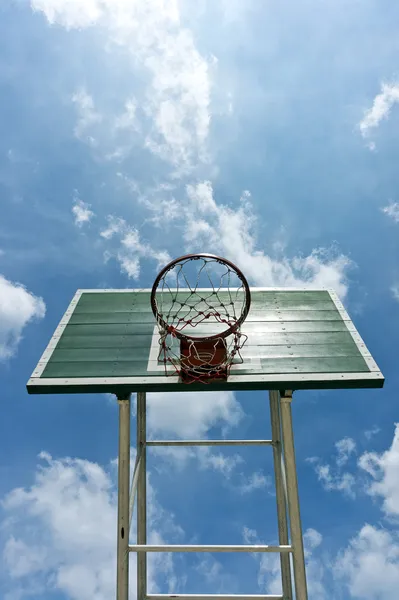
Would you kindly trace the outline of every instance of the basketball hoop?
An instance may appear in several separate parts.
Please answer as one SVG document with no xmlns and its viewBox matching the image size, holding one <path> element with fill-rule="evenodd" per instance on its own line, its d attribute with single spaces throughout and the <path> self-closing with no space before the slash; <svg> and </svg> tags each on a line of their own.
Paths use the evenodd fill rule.
<svg viewBox="0 0 399 600">
<path fill-rule="evenodd" d="M 240 352 L 248 337 L 241 332 L 241 326 L 248 314 L 251 300 L 249 285 L 243 273 L 229 260 L 209 254 L 200 253 L 183 256 L 172 261 L 159 273 L 154 283 L 151 294 L 151 306 L 158 325 L 160 347 L 158 360 L 165 365 L 165 375 L 178 374 L 184 383 L 204 382 L 208 383 L 214 380 L 226 380 L 229 375 L 232 364 L 244 362 Z"/>
</svg>

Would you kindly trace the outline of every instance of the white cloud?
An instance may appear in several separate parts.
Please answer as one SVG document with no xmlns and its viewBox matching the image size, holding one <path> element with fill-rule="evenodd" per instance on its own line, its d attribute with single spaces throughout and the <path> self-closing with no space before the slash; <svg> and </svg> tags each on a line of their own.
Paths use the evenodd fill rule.
<svg viewBox="0 0 399 600">
<path fill-rule="evenodd" d="M 392 218 L 394 222 L 399 223 L 399 203 L 395 202 L 393 202 L 382 209 L 382 210 L 388 217 Z"/>
<path fill-rule="evenodd" d="M 33 597 L 42 597 L 47 593 L 62 593 L 71 600 L 107 600 L 115 596 L 116 564 L 116 514 L 117 502 L 114 470 L 107 471 L 97 464 L 86 460 L 67 458 L 57 460 L 44 452 L 40 456 L 42 462 L 36 471 L 34 484 L 27 488 L 17 488 L 11 491 L 2 503 L 7 517 L 2 528 L 2 536 L 6 538 L 3 550 L 3 565 L 8 577 L 9 598 L 28 597 L 33 589 Z M 181 540 L 184 531 L 175 523 L 173 515 L 161 507 L 149 481 L 148 488 L 148 513 L 149 543 L 164 543 L 163 535 L 168 536 L 168 540 Z M 149 584 L 152 590 L 158 591 L 157 577 L 176 582 L 172 557 L 166 554 L 149 558 Z M 135 586 L 135 556 L 130 557 L 131 589 Z"/>
<path fill-rule="evenodd" d="M 304 534 L 304 539 L 305 553 L 310 554 L 312 550 L 316 548 L 321 545 L 323 539 L 321 534 L 316 530 L 312 528 L 308 528 Z"/>
<path fill-rule="evenodd" d="M 347 437 L 336 442 L 335 446 L 337 454 L 333 459 L 334 466 L 327 464 L 323 464 L 318 457 L 307 458 L 307 460 L 313 467 L 321 484 L 326 491 L 340 491 L 352 499 L 356 496 L 355 488 L 356 484 L 356 479 L 353 474 L 341 470 L 348 462 L 351 457 L 356 451 L 356 445 L 353 439 Z"/>
<path fill-rule="evenodd" d="M 155 131 L 147 137 L 147 145 L 154 152 L 177 167 L 179 171 L 191 164 L 193 160 L 205 160 L 205 146 L 208 134 L 210 121 L 210 65 L 199 53 L 195 47 L 192 35 L 188 30 L 181 29 L 172 34 L 163 32 L 162 48 L 146 58 L 145 63 L 152 73 L 153 85 L 147 96 L 147 111 L 154 119 Z"/>
<path fill-rule="evenodd" d="M 328 596 L 324 585 L 325 569 L 322 562 L 314 552 L 322 543 L 322 535 L 315 529 L 310 528 L 304 531 L 303 538 L 305 554 L 307 584 L 309 597 L 313 600 L 325 600 Z M 266 592 L 270 594 L 277 595 L 282 594 L 282 584 L 280 564 L 280 559 L 277 554 L 261 553 L 257 553 L 253 555 L 259 564 L 258 581 L 259 592 L 263 593 Z M 262 544 L 266 543 L 260 539 L 256 531 L 248 528 L 244 527 L 243 532 L 243 539 L 245 544 Z"/>
<path fill-rule="evenodd" d="M 86 203 L 79 198 L 77 194 L 75 194 L 73 202 L 72 212 L 74 216 L 75 224 L 76 226 L 81 227 L 86 223 L 90 222 L 90 221 L 94 214 L 90 209 L 90 204 Z"/>
<path fill-rule="evenodd" d="M 128 99 L 125 104 L 125 112 L 116 118 L 115 123 L 115 129 L 127 129 L 138 130 L 139 126 L 137 116 L 137 104 L 134 98 Z"/>
<path fill-rule="evenodd" d="M 223 438 L 233 428 L 238 425 L 244 414 L 240 405 L 232 392 L 210 392 L 203 393 L 183 392 L 178 394 L 166 393 L 149 393 L 147 397 L 148 409 L 148 428 L 152 438 L 206 439 L 213 428 L 220 430 Z M 200 469 L 218 472 L 229 480 L 234 474 L 239 477 L 238 483 L 232 482 L 234 489 L 240 493 L 248 493 L 266 486 L 269 480 L 260 473 L 255 473 L 247 476 L 237 470 L 244 462 L 240 454 L 236 453 L 228 455 L 211 447 L 204 447 L 187 446 L 183 447 L 158 447 L 151 449 L 170 467 L 171 463 L 175 468 L 182 469 L 187 468 L 191 461 L 195 461 Z"/>
<path fill-rule="evenodd" d="M 240 200 L 240 206 L 235 210 L 229 207 L 217 204 L 214 199 L 211 182 L 205 181 L 195 185 L 187 185 L 188 204 L 182 204 L 182 213 L 184 217 L 185 239 L 189 248 L 197 248 L 201 246 L 212 252 L 218 253 L 229 258 L 239 266 L 254 285 L 266 286 L 308 287 L 312 288 L 325 287 L 334 288 L 341 297 L 345 296 L 347 290 L 346 271 L 350 264 L 349 259 L 343 255 L 334 255 L 322 249 L 315 250 L 307 257 L 284 258 L 280 260 L 272 258 L 257 248 L 255 232 L 256 218 L 252 211 L 249 192 L 244 192 Z"/>
<path fill-rule="evenodd" d="M 156 226 L 176 226 L 182 229 L 186 251 L 198 251 L 198 247 L 209 252 L 222 255 L 236 263 L 244 272 L 252 284 L 263 286 L 280 287 L 333 288 L 342 298 L 346 295 L 348 287 L 347 272 L 352 263 L 344 254 L 339 254 L 334 250 L 316 249 L 307 257 L 288 258 L 283 256 L 284 247 L 273 245 L 270 249 L 276 257 L 272 257 L 258 247 L 256 232 L 257 218 L 253 212 L 250 192 L 244 189 L 237 208 L 219 205 L 214 198 L 211 181 L 204 181 L 186 186 L 186 197 L 176 199 L 174 187 L 165 185 L 150 189 L 145 193 L 141 192 L 136 182 L 121 174 L 120 176 L 137 196 L 140 203 L 154 215 L 148 220 Z"/>
<path fill-rule="evenodd" d="M 115 492 L 110 477 L 99 465 L 78 459 L 53 459 L 43 452 L 40 458 L 44 462 L 37 470 L 34 483 L 29 489 L 16 488 L 6 497 L 3 506 L 9 518 L 10 536 L 5 545 L 3 556 L 9 575 L 28 588 L 32 582 L 43 591 L 57 590 L 63 592 L 72 600 L 86 600 L 95 597 L 100 600 L 113 597 L 115 585 L 115 525 L 116 517 Z M 32 556 L 32 546 L 37 558 Z"/>
<path fill-rule="evenodd" d="M 132 124 L 135 136 L 140 136 L 140 144 L 172 165 L 171 177 L 190 173 L 192 168 L 208 161 L 207 141 L 211 116 L 210 105 L 212 75 L 216 62 L 214 57 L 203 58 L 195 44 L 193 34 L 181 25 L 178 1 L 144 0 L 133 2 L 126 0 L 98 0 L 89 4 L 80 17 L 78 3 L 65 0 L 32 0 L 32 6 L 46 15 L 48 20 L 67 27 L 84 28 L 95 22 L 104 34 L 108 51 L 117 46 L 132 67 L 146 70 L 149 83 L 142 97 L 136 90 L 134 100 L 130 90 L 125 101 L 125 112 L 119 117 L 100 114 L 96 107 L 97 103 L 83 87 L 74 97 L 80 115 L 76 130 L 78 137 L 85 138 L 94 146 L 99 139 L 106 140 L 104 155 L 118 159 L 124 155 L 131 142 L 122 143 L 118 136 L 123 124 Z M 183 224 L 185 245 L 190 249 L 202 247 L 232 259 L 245 271 L 252 283 L 265 286 L 288 286 L 333 287 L 343 298 L 347 290 L 346 274 L 351 262 L 347 257 L 336 252 L 316 249 L 308 256 L 275 259 L 257 246 L 254 231 L 256 219 L 252 212 L 249 195 L 244 193 L 238 210 L 217 204 L 214 200 L 212 186 L 208 180 L 187 187 L 188 200 L 153 196 L 146 201 L 138 198 L 152 211 L 154 224 L 161 224 L 165 221 Z M 139 255 L 122 251 L 117 257 L 123 271 L 133 278 L 139 277 Z M 98 133 L 99 125 L 109 133 Z M 113 150 L 109 149 L 109 140 L 113 141 Z"/>
<path fill-rule="evenodd" d="M 97 22 L 102 13 L 101 2 L 97 0 L 87 0 L 83 3 L 79 0 L 31 0 L 31 5 L 34 11 L 43 12 L 48 20 L 50 24 L 60 24 L 68 29 L 75 28 L 81 28 L 90 26 Z"/>
<path fill-rule="evenodd" d="M 352 438 L 346 437 L 336 442 L 335 446 L 337 450 L 338 455 L 336 459 L 336 463 L 338 467 L 342 467 L 347 463 L 351 455 L 356 452 L 356 444 Z"/>
<path fill-rule="evenodd" d="M 7 566 L 9 574 L 13 579 L 21 578 L 39 572 L 43 569 L 43 565 L 48 559 L 48 553 L 45 548 L 33 544 L 29 545 L 20 539 L 17 539 L 11 534 L 4 547 L 3 555 L 4 561 Z"/>
<path fill-rule="evenodd" d="M 125 273 L 129 278 L 137 279 L 140 274 L 140 260 L 144 258 L 156 260 L 158 270 L 170 261 L 169 254 L 164 250 L 156 250 L 148 243 L 143 242 L 137 229 L 128 225 L 125 220 L 112 216 L 108 216 L 108 227 L 99 234 L 106 240 L 118 239 L 119 243 L 117 248 L 114 252 L 107 250 L 106 257 L 108 260 L 113 255 L 118 261 L 121 268 L 121 272 Z"/>
<path fill-rule="evenodd" d="M 198 460 L 198 463 L 201 469 L 210 469 L 221 473 L 225 478 L 229 479 L 232 475 L 237 466 L 244 462 L 241 456 L 237 453 L 231 456 L 226 456 L 219 452 L 214 452 L 210 447 L 198 447 L 195 451 L 195 455 Z"/>
<path fill-rule="evenodd" d="M 323 487 L 326 491 L 341 491 L 349 497 L 351 498 L 355 498 L 355 493 L 354 489 L 356 482 L 355 478 L 350 472 L 338 473 L 332 473 L 329 465 L 316 464 L 315 469 L 317 476 Z"/>
<path fill-rule="evenodd" d="M 98 158 L 109 160 L 120 161 L 128 156 L 130 152 L 140 139 L 141 127 L 136 99 L 131 95 L 124 103 L 123 110 L 118 114 L 111 111 L 104 107 L 101 112 L 97 109 L 93 98 L 85 88 L 80 88 L 71 98 L 78 115 L 78 119 L 74 129 L 74 134 L 77 138 L 86 143 L 95 151 Z"/>
<path fill-rule="evenodd" d="M 45 313 L 45 304 L 41 297 L 37 297 L 30 292 L 21 284 L 11 282 L 0 274 L 0 361 L 7 359 L 14 355 L 22 338 L 22 331 L 27 324 L 34 319 L 40 319 L 44 317 Z"/>
<path fill-rule="evenodd" d="M 373 480 L 369 485 L 367 491 L 372 496 L 381 497 L 383 501 L 382 509 L 387 516 L 395 517 L 399 517 L 399 426 L 397 423 L 393 440 L 390 448 L 383 453 L 369 452 L 364 453 L 359 459 L 359 467 L 365 471 L 371 476 Z"/>
<path fill-rule="evenodd" d="M 398 284 L 394 284 L 391 288 L 391 291 L 395 300 L 397 300 L 399 303 L 399 282 Z"/>
<path fill-rule="evenodd" d="M 32 9 L 43 13 L 51 24 L 57 23 L 67 28 L 83 29 L 95 25 L 106 35 L 108 52 L 113 45 L 123 50 L 135 67 L 144 68 L 149 76 L 149 82 L 141 102 L 144 117 L 150 118 L 150 125 L 142 141 L 149 150 L 174 166 L 178 172 L 186 172 L 195 164 L 206 159 L 206 144 L 210 121 L 210 104 L 211 74 L 215 58 L 205 59 L 197 50 L 192 32 L 180 24 L 179 4 L 177 0 L 90 0 L 83 5 L 79 0 L 31 0 Z M 93 100 L 84 89 L 73 96 L 79 108 L 80 115 L 75 134 L 82 139 L 88 127 L 101 121 L 103 117 L 95 110 Z M 123 123 L 135 123 L 136 106 L 131 105 L 127 115 L 121 118 Z M 121 120 L 110 119 L 106 126 L 113 130 L 120 128 Z M 95 137 L 86 135 L 86 141 L 95 146 Z"/>
<path fill-rule="evenodd" d="M 205 471 L 213 471 L 219 473 L 226 481 L 229 485 L 229 489 L 233 492 L 242 495 L 250 494 L 256 491 L 271 487 L 271 478 L 258 471 L 249 474 L 242 472 L 245 467 L 245 462 L 242 456 L 238 453 L 228 455 L 211 447 L 197 446 L 191 446 L 179 447 L 168 446 L 164 447 L 153 447 L 151 450 L 163 464 L 158 461 L 157 471 L 164 474 L 170 471 L 171 466 L 180 471 L 193 468 L 193 463 L 195 463 L 195 468 Z"/>
<path fill-rule="evenodd" d="M 343 550 L 339 553 L 333 569 L 334 576 L 344 582 L 353 598 L 368 600 L 391 598 L 396 597 L 399 584 L 399 536 L 397 530 L 389 530 L 366 523 Z M 358 465 L 371 478 L 366 489 L 371 496 L 382 498 L 382 509 L 387 517 L 397 519 L 399 512 L 399 425 L 396 425 L 393 441 L 389 449 L 383 453 L 366 452 L 359 458 Z"/>
<path fill-rule="evenodd" d="M 373 429 L 367 430 L 364 433 L 364 435 L 368 441 L 374 436 L 378 434 L 381 430 L 379 427 L 375 426 L 371 428 Z"/>
<path fill-rule="evenodd" d="M 206 554 L 200 561 L 197 567 L 198 572 L 204 577 L 206 582 L 211 583 L 214 587 L 219 583 L 220 585 L 220 580 L 222 572 L 222 566 L 212 555 Z"/>
<path fill-rule="evenodd" d="M 359 125 L 359 127 L 361 134 L 364 138 L 368 137 L 372 129 L 376 128 L 380 125 L 381 121 L 388 118 L 394 104 L 399 102 L 399 84 L 388 84 L 384 83 L 381 87 L 381 92 L 374 98 L 373 105 L 370 109 L 365 112 L 364 116 Z M 375 150 L 375 145 L 372 141 L 370 149 Z"/>
<path fill-rule="evenodd" d="M 87 134 L 87 130 L 96 124 L 101 123 L 103 117 L 95 108 L 93 98 L 87 93 L 85 89 L 81 89 L 72 96 L 72 102 L 76 105 L 79 117 L 79 118 L 74 130 L 75 135 L 80 139 L 86 141 L 91 145 L 96 145 L 97 141 L 92 136 Z"/>
<path fill-rule="evenodd" d="M 243 479 L 237 487 L 237 491 L 242 494 L 247 494 L 251 493 L 256 490 L 263 489 L 270 486 L 271 482 L 270 477 L 267 477 L 260 472 L 254 472 L 248 477 Z"/>
<path fill-rule="evenodd" d="M 209 447 L 176 447 L 168 446 L 166 447 L 155 447 L 150 450 L 159 457 L 158 458 L 164 462 L 164 466 L 159 462 L 156 470 L 161 473 L 165 473 L 169 472 L 171 467 L 181 470 L 193 467 L 191 462 L 195 461 L 195 467 L 203 471 L 207 470 L 216 472 L 220 474 L 227 480 L 231 480 L 232 476 L 237 473 L 237 467 L 244 462 L 242 457 L 236 453 L 230 456 L 226 456 L 222 452 L 218 452 Z M 241 474 L 241 485 L 245 478 Z M 234 482 L 232 484 L 236 490 Z"/>
<path fill-rule="evenodd" d="M 169 393 L 148 393 L 148 422 L 150 430 L 154 434 L 170 435 L 190 439 L 202 439 L 212 427 L 221 426 L 224 431 L 236 426 L 242 418 L 243 414 L 241 407 L 232 392 L 214 392 L 210 391 L 202 393 L 182 392 L 177 394 Z"/>
<path fill-rule="evenodd" d="M 123 219 L 114 217 L 109 215 L 108 220 L 108 227 L 99 233 L 103 238 L 107 240 L 111 239 L 115 235 L 123 232 L 128 228 L 126 223 Z"/>
<path fill-rule="evenodd" d="M 348 587 L 352 598 L 368 600 L 382 600 L 396 597 L 399 586 L 399 540 L 397 534 L 383 529 L 379 529 L 367 523 L 350 542 L 347 548 L 340 553 L 334 569 L 334 575 L 344 580 Z"/>
</svg>

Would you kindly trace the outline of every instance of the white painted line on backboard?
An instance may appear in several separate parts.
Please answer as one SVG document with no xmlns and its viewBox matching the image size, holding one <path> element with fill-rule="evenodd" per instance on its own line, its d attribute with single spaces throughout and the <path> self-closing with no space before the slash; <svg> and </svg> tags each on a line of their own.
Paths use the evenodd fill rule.
<svg viewBox="0 0 399 600">
<path fill-rule="evenodd" d="M 165 366 L 158 362 L 159 350 L 160 349 L 159 342 L 160 338 L 158 328 L 155 324 L 152 336 L 148 362 L 147 367 L 147 372 L 165 372 Z M 243 363 L 239 362 L 239 358 L 235 359 L 232 366 L 232 371 L 237 371 L 252 368 L 260 370 L 261 368 L 261 361 L 259 356 L 255 355 L 261 351 L 254 347 L 250 351 L 254 354 L 251 357 L 250 363 L 247 361 Z M 173 366 L 169 372 L 173 373 Z"/>
<path fill-rule="evenodd" d="M 165 366 L 158 363 L 158 359 L 160 348 L 159 342 L 160 338 L 157 324 L 155 325 L 153 331 L 147 367 L 147 371 L 151 372 L 156 371 L 165 372 Z"/>
<path fill-rule="evenodd" d="M 35 377 L 40 377 L 42 374 L 55 349 L 58 342 L 72 315 L 81 295 L 81 291 L 79 289 L 75 294 L 59 324 L 55 330 L 53 335 L 49 343 L 41 357 L 33 373 Z"/>
<path fill-rule="evenodd" d="M 372 357 L 364 341 L 361 337 L 353 322 L 350 318 L 338 296 L 335 291 L 331 291 L 330 295 L 340 315 L 345 322 L 348 330 L 357 346 L 359 352 L 362 356 L 371 372 L 380 372 L 378 365 Z"/>
</svg>

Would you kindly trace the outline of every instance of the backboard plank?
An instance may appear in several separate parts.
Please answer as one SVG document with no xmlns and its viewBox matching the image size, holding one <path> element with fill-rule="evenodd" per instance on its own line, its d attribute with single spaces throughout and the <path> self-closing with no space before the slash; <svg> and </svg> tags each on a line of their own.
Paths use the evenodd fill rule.
<svg viewBox="0 0 399 600">
<path fill-rule="evenodd" d="M 283 322 L 281 320 L 273 321 L 245 321 L 243 328 L 246 333 L 250 331 L 265 332 L 278 332 L 283 330 L 290 331 L 346 331 L 347 327 L 345 321 L 336 319 L 332 320 L 301 321 Z M 130 313 L 124 312 L 112 312 L 108 313 L 88 313 L 72 314 L 69 324 L 77 325 L 88 324 L 120 324 L 135 323 L 135 333 L 141 332 L 146 333 L 153 330 L 153 322 L 149 323 L 137 323 L 137 318 Z M 205 334 L 209 333 L 209 324 L 203 323 L 196 328 L 197 331 Z"/>
<path fill-rule="evenodd" d="M 320 357 L 325 358 L 337 356 L 344 357 L 350 357 L 359 355 L 358 349 L 354 343 L 350 344 L 344 344 L 316 345 L 305 345 L 287 346 L 283 345 L 273 346 L 251 346 L 245 345 L 241 352 L 245 360 L 257 358 L 280 358 L 287 357 L 316 358 Z M 51 362 L 77 362 L 86 361 L 91 362 L 102 361 L 137 361 L 147 359 L 148 354 L 141 350 L 137 352 L 137 348 L 130 345 L 126 347 L 102 348 L 97 347 L 81 348 L 57 348 L 52 355 Z"/>
<path fill-rule="evenodd" d="M 252 374 L 278 374 L 290 372 L 307 373 L 353 373 L 370 372 L 362 356 L 344 356 L 346 357 L 302 358 L 267 358 L 248 363 L 248 368 L 239 370 L 241 376 Z M 91 362 L 79 360 L 74 362 L 60 362 L 52 361 L 45 370 L 45 376 L 50 378 L 65 377 L 104 377 L 108 378 L 130 376 L 133 367 L 136 376 L 148 376 L 148 361 L 141 361 L 117 360 L 113 362 L 109 361 L 99 361 Z"/>
<path fill-rule="evenodd" d="M 29 393 L 44 393 L 152 390 L 171 391 L 226 389 L 283 389 L 287 387 L 298 389 L 311 388 L 382 387 L 384 379 L 349 317 L 334 292 L 325 290 L 281 290 L 252 288 L 251 292 L 252 302 L 249 314 L 242 328 L 248 339 L 242 350 L 243 364 L 233 364 L 229 380 L 205 385 L 200 383 L 187 386 L 179 382 L 177 376 L 166 377 L 163 364 L 158 363 L 159 336 L 150 304 L 150 290 L 81 290 L 76 294 L 27 385 Z M 209 323 L 201 323 L 195 330 L 197 334 L 204 335 L 210 331 Z M 221 291 L 220 296 L 224 301 L 240 301 L 240 297 Z M 187 299 L 187 292 L 173 290 L 169 295 Z M 210 290 L 202 290 L 205 300 Z"/>
</svg>

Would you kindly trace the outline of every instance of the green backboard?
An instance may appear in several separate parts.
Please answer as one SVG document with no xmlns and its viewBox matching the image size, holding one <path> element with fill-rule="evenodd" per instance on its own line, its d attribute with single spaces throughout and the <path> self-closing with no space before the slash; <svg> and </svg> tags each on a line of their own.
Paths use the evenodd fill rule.
<svg viewBox="0 0 399 600">
<path fill-rule="evenodd" d="M 158 362 L 159 344 L 158 328 L 150 305 L 150 290 L 129 289 L 115 290 L 78 290 L 27 384 L 28 393 L 79 393 L 153 391 L 185 391 L 273 389 L 319 389 L 383 387 L 384 378 L 334 291 L 323 290 L 251 288 L 251 309 L 241 331 L 249 337 L 242 350 L 243 364 L 233 364 L 228 380 L 186 385 L 170 370 L 171 375 L 166 377 L 164 365 Z"/>
</svg>

